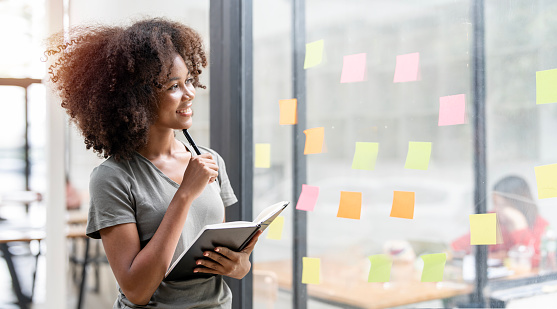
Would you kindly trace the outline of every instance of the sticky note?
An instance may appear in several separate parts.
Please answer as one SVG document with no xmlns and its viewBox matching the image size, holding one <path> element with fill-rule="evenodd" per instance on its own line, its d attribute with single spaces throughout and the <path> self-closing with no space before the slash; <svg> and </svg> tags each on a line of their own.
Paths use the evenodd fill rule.
<svg viewBox="0 0 557 309">
<path fill-rule="evenodd" d="M 357 54 L 344 56 L 343 61 L 343 65 L 340 83 L 347 83 L 364 81 L 365 77 L 366 67 L 366 53 Z"/>
<path fill-rule="evenodd" d="M 457 94 L 459 95 L 444 96 L 440 98 L 439 118 L 438 122 L 438 126 L 456 125 L 465 123 L 465 94 Z"/>
<path fill-rule="evenodd" d="M 540 71 L 536 72 L 536 104 L 557 103 L 557 69 L 552 69 L 550 70 Z"/>
<path fill-rule="evenodd" d="M 409 146 L 405 166 L 406 169 L 412 169 L 427 170 L 428 168 L 431 152 L 432 146 L 432 142 L 409 142 Z"/>
<path fill-rule="evenodd" d="M 319 127 L 315 128 L 304 130 L 304 134 L 306 135 L 306 141 L 304 150 L 304 154 L 314 154 L 323 152 L 324 132 L 324 127 Z"/>
<path fill-rule="evenodd" d="M 256 145 L 255 143 L 255 167 L 258 168 L 270 168 L 270 150 L 271 146 L 272 145 L 268 144 L 257 143 Z"/>
<path fill-rule="evenodd" d="M 313 211 L 317 201 L 319 193 L 319 187 L 302 184 L 302 189 L 296 207 L 296 209 L 300 210 L 309 211 Z"/>
<path fill-rule="evenodd" d="M 352 164 L 352 169 L 369 170 L 374 170 L 378 153 L 379 145 L 378 143 L 362 142 L 356 142 L 356 146 Z"/>
<path fill-rule="evenodd" d="M 320 40 L 309 43 L 306 44 L 306 51 L 304 65 L 304 69 L 307 69 L 318 65 L 322 62 L 322 58 L 324 45 L 324 40 Z"/>
<path fill-rule="evenodd" d="M 421 282 L 439 282 L 443 280 L 443 276 L 446 260 L 446 253 L 439 253 L 437 254 L 432 254 L 422 255 L 421 257 L 424 262 L 424 266 L 421 278 Z"/>
<path fill-rule="evenodd" d="M 392 260 L 389 255 L 383 254 L 379 254 L 368 257 L 371 263 L 371 266 L 368 278 L 368 282 L 390 282 L 390 274 L 392 266 Z"/>
<path fill-rule="evenodd" d="M 394 191 L 394 195 L 390 217 L 394 217 L 408 219 L 413 219 L 414 212 L 415 198 L 415 192 L 399 191 Z"/>
<path fill-rule="evenodd" d="M 418 80 L 419 72 L 419 53 L 409 53 L 411 54 L 398 55 L 396 58 L 396 62 L 394 79 L 394 83 L 414 81 Z"/>
<path fill-rule="evenodd" d="M 280 114 L 280 122 L 279 120 L 280 125 L 292 125 L 297 123 L 297 99 L 288 99 L 286 100 L 279 100 Z"/>
<path fill-rule="evenodd" d="M 281 240 L 282 239 L 282 235 L 284 223 L 284 217 L 282 216 L 277 216 L 269 226 L 268 229 L 267 239 Z"/>
<path fill-rule="evenodd" d="M 493 245 L 497 243 L 497 219 L 495 213 L 490 213 L 486 214 L 477 214 L 469 215 L 470 227 L 470 245 Z"/>
<path fill-rule="evenodd" d="M 341 195 L 338 212 L 337 213 L 337 217 L 353 219 L 360 219 L 362 202 L 362 192 L 357 192 L 341 191 Z"/>
<path fill-rule="evenodd" d="M 307 284 L 320 284 L 320 260 L 319 258 L 315 258 L 303 257 L 303 264 L 302 283 Z"/>
<path fill-rule="evenodd" d="M 538 193 L 538 198 L 541 199 L 557 197 L 557 164 L 552 164 L 548 165 L 539 166 L 535 167 L 535 171 Z"/>
</svg>

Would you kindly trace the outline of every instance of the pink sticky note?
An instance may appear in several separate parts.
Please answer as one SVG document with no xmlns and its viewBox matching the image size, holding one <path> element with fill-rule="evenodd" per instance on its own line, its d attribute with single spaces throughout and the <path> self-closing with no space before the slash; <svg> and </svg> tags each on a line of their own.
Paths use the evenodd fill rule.
<svg viewBox="0 0 557 309">
<path fill-rule="evenodd" d="M 316 204 L 319 193 L 319 188 L 320 187 L 303 184 L 302 186 L 302 190 L 298 201 L 296 207 L 296 209 L 300 210 L 309 211 L 313 211 Z"/>
<path fill-rule="evenodd" d="M 461 124 L 465 124 L 465 93 L 456 95 L 440 97 L 440 101 L 439 116 L 438 125 L 441 126 Z"/>
<path fill-rule="evenodd" d="M 343 67 L 341 77 L 341 83 L 345 83 L 356 82 L 364 81 L 365 77 L 366 63 L 366 53 L 359 53 L 361 54 L 348 55 L 343 57 Z"/>
<path fill-rule="evenodd" d="M 394 83 L 414 81 L 418 80 L 419 76 L 419 53 L 413 53 L 409 54 L 399 55 L 396 58 L 396 63 L 394 79 Z"/>
</svg>

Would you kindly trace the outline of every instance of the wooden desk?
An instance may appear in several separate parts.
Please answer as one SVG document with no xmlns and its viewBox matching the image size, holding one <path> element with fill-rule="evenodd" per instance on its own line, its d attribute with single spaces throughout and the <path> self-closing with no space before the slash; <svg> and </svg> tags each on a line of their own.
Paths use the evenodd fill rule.
<svg viewBox="0 0 557 309">
<path fill-rule="evenodd" d="M 332 263 L 326 264 L 322 259 L 321 272 L 321 284 L 317 285 L 308 284 L 308 294 L 313 297 L 327 301 L 362 308 L 386 308 L 439 299 L 444 299 L 473 292 L 473 286 L 465 283 L 444 282 L 436 283 L 420 282 L 419 276 L 411 273 L 406 280 L 394 281 L 386 284 L 380 283 L 368 283 L 366 271 L 361 271 L 361 266 L 346 263 L 342 268 Z M 272 262 L 255 263 L 254 270 L 271 271 L 277 273 L 279 287 L 288 290 L 292 290 L 292 266 L 291 261 L 276 261 Z M 357 273 L 353 271 L 357 268 Z"/>
</svg>

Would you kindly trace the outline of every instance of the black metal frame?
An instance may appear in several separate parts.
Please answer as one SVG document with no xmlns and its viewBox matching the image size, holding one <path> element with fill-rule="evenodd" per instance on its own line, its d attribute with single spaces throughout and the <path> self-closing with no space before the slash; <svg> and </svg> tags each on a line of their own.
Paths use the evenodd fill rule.
<svg viewBox="0 0 557 309">
<path fill-rule="evenodd" d="M 485 33 L 484 10 L 484 0 L 473 0 L 471 4 L 472 6 L 473 31 L 472 50 L 472 81 L 473 103 L 474 157 L 475 191 L 474 191 L 475 213 L 479 214 L 486 213 L 487 209 L 487 184 L 486 143 L 485 114 L 485 97 L 486 89 L 485 66 Z M 485 303 L 483 291 L 487 283 L 487 258 L 488 250 L 486 245 L 476 246 L 475 255 L 476 272 L 475 281 L 475 289 L 471 296 L 472 306 L 479 308 L 485 307 Z"/>
<path fill-rule="evenodd" d="M 253 121 L 252 26 L 252 0 L 210 0 L 210 6 L 210 139 L 211 147 L 221 155 L 226 162 L 228 175 L 239 202 L 235 205 L 228 207 L 226 211 L 226 221 L 241 220 L 252 220 L 253 206 Z M 233 293 L 233 308 L 253 308 L 253 277 L 251 271 L 243 280 L 225 279 Z"/>
<path fill-rule="evenodd" d="M 297 99 L 297 123 L 293 129 L 293 142 L 294 144 L 292 157 L 293 159 L 293 195 L 292 200 L 296 201 L 300 195 L 302 186 L 307 181 L 307 169 L 306 158 L 304 154 L 305 140 L 305 136 L 303 132 L 307 127 L 306 98 L 306 76 L 304 65 L 306 37 L 305 17 L 305 0 L 293 0 L 292 7 L 292 27 L 293 65 L 292 69 L 293 89 L 293 97 Z M 307 256 L 307 212 L 294 209 L 293 224 L 293 278 L 302 278 L 302 265 L 303 257 Z M 299 309 L 303 309 L 307 308 L 307 286 L 299 280 L 293 280 L 293 308 Z"/>
</svg>

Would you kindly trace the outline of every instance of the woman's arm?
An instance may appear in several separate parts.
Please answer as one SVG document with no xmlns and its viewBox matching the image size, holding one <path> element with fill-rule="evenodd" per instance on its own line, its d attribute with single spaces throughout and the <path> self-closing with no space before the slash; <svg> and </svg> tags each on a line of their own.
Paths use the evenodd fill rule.
<svg viewBox="0 0 557 309">
<path fill-rule="evenodd" d="M 122 224 L 100 230 L 103 245 L 111 268 L 125 296 L 134 304 L 143 305 L 147 303 L 162 281 L 165 273 L 169 266 L 193 200 L 201 194 L 206 185 L 218 176 L 217 167 L 210 154 L 204 154 L 191 159 L 185 172 L 182 183 L 172 200 L 157 230 L 147 245 L 141 250 L 139 237 L 135 223 Z"/>
</svg>

